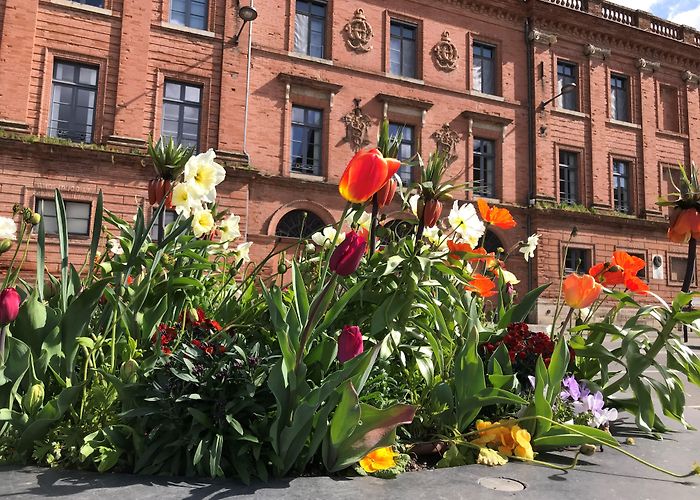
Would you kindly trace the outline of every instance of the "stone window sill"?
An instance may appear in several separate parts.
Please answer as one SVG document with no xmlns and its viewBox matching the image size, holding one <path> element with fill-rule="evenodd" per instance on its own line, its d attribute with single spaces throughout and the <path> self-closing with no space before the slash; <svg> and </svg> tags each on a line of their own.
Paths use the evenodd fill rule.
<svg viewBox="0 0 700 500">
<path fill-rule="evenodd" d="M 191 34 L 207 38 L 215 38 L 216 34 L 213 32 L 189 27 L 164 21 L 159 25 L 163 28 L 174 31 L 179 32 Z"/>
<path fill-rule="evenodd" d="M 572 117 L 576 118 L 585 119 L 589 118 L 589 116 L 583 112 L 565 109 L 563 108 L 552 108 L 551 111 L 554 114 L 558 114 L 564 116 Z"/>
<path fill-rule="evenodd" d="M 110 17 L 113 16 L 112 10 L 88 5 L 83 4 L 69 0 L 50 0 L 50 3 L 59 6 L 83 11 L 101 15 Z"/>
<path fill-rule="evenodd" d="M 470 96 L 479 98 L 486 99 L 498 102 L 504 102 L 507 100 L 502 96 L 484 93 L 475 90 L 471 90 L 467 92 Z"/>
<path fill-rule="evenodd" d="M 658 129 L 657 132 L 656 130 L 657 135 L 678 139 L 688 139 L 688 135 L 683 133 L 667 130 Z"/>
<path fill-rule="evenodd" d="M 425 84 L 424 80 L 415 78 L 407 77 L 399 75 L 397 75 L 387 72 L 385 76 L 392 79 L 402 81 L 419 85 L 425 85 Z"/>
<path fill-rule="evenodd" d="M 328 59 L 320 58 L 306 55 L 306 54 L 291 51 L 287 53 L 291 58 L 300 59 L 306 61 L 313 62 L 326 65 L 333 66 L 333 61 Z"/>
<path fill-rule="evenodd" d="M 312 182 L 320 182 L 322 183 L 326 181 L 324 176 L 314 175 L 310 174 L 306 174 L 295 172 L 290 172 L 290 177 L 296 179 Z"/>
<path fill-rule="evenodd" d="M 630 122 L 628 122 L 612 119 L 608 119 L 607 123 L 613 126 L 617 126 L 620 127 L 640 130 L 641 129 L 641 125 Z"/>
</svg>

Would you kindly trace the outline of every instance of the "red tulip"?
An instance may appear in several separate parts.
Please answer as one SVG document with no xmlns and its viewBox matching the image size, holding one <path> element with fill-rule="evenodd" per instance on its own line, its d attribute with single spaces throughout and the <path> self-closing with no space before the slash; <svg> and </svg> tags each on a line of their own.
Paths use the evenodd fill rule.
<svg viewBox="0 0 700 500">
<path fill-rule="evenodd" d="M 392 177 L 387 182 L 377 193 L 378 206 L 381 208 L 390 204 L 394 197 L 398 184 L 396 180 Z"/>
<path fill-rule="evenodd" d="M 345 326 L 338 338 L 338 359 L 342 364 L 352 359 L 362 353 L 364 349 L 363 344 L 363 340 L 361 332 L 358 326 Z"/>
<path fill-rule="evenodd" d="M 443 206 L 439 200 L 434 199 L 430 199 L 424 205 L 421 210 L 419 206 L 419 216 L 422 220 L 425 227 L 429 228 L 435 226 L 438 220 L 441 215 Z"/>
<path fill-rule="evenodd" d="M 4 326 L 14 321 L 18 314 L 21 301 L 21 298 L 17 291 L 13 288 L 5 288 L 0 294 L 0 325 Z"/>
<path fill-rule="evenodd" d="M 384 158 L 381 152 L 377 149 L 370 150 L 360 150 L 349 162 L 339 184 L 339 192 L 346 200 L 352 203 L 363 203 L 367 201 L 385 185 L 398 170 L 400 166 L 400 161 L 392 158 Z"/>
<path fill-rule="evenodd" d="M 330 258 L 329 265 L 331 270 L 341 276 L 347 276 L 356 271 L 367 248 L 367 239 L 355 232 L 354 230 L 346 233 L 344 241 L 336 247 Z"/>
</svg>

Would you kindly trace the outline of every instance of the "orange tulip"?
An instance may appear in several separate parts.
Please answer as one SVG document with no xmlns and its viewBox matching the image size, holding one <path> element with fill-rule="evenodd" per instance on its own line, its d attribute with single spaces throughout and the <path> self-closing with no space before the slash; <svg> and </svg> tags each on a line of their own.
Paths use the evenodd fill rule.
<svg viewBox="0 0 700 500">
<path fill-rule="evenodd" d="M 591 275 L 587 274 L 583 275 L 571 274 L 564 281 L 563 285 L 564 299 L 567 305 L 575 309 L 581 309 L 589 307 L 600 295 L 602 287 Z"/>
<path fill-rule="evenodd" d="M 497 291 L 495 290 L 496 286 L 494 282 L 490 279 L 485 276 L 478 274 L 474 274 L 470 282 L 465 285 L 466 290 L 477 294 L 483 298 L 487 298 L 496 295 Z"/>
<path fill-rule="evenodd" d="M 393 199 L 398 186 L 397 182 L 394 178 L 390 178 L 385 184 L 377 193 L 378 205 L 380 209 L 391 203 Z"/>
<path fill-rule="evenodd" d="M 377 148 L 370 150 L 360 150 L 351 160 L 346 168 L 339 185 L 339 192 L 346 200 L 352 203 L 364 203 L 380 190 L 398 170 L 400 166 L 400 161 L 393 158 L 385 158 Z"/>
<path fill-rule="evenodd" d="M 674 210 L 671 216 L 671 225 L 668 231 L 668 237 L 670 241 L 677 243 L 686 243 L 690 240 L 691 236 L 696 239 L 700 239 L 700 215 L 694 207 L 689 209 Z"/>
<path fill-rule="evenodd" d="M 510 212 L 506 209 L 494 207 L 490 207 L 486 201 L 482 199 L 478 199 L 477 202 L 478 207 L 482 220 L 487 223 L 498 227 L 502 229 L 511 229 L 517 225 Z"/>
</svg>

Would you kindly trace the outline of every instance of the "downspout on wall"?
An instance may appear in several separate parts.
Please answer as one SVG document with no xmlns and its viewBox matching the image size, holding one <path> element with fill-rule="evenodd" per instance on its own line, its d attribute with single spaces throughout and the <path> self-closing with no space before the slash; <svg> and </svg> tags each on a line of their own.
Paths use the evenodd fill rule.
<svg viewBox="0 0 700 500">
<path fill-rule="evenodd" d="M 524 24 L 524 34 L 527 53 L 528 97 L 527 96 L 528 126 L 528 177 L 529 185 L 526 215 L 526 231 L 528 238 L 532 233 L 532 210 L 534 209 L 535 189 L 536 163 L 536 135 L 535 131 L 536 127 L 535 100 L 535 76 L 534 43 L 529 36 L 532 22 L 531 17 L 527 17 Z M 534 289 L 534 265 L 533 258 L 528 260 L 528 290 Z"/>
</svg>

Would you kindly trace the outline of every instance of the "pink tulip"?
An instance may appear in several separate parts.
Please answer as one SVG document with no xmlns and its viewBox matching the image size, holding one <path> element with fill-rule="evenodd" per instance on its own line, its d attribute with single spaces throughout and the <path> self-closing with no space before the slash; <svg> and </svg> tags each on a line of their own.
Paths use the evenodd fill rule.
<svg viewBox="0 0 700 500">
<path fill-rule="evenodd" d="M 21 298 L 17 291 L 13 288 L 5 288 L 0 294 L 0 325 L 4 326 L 14 321 L 18 314 L 21 301 Z"/>
</svg>

